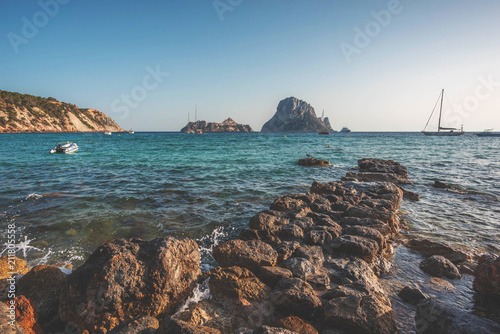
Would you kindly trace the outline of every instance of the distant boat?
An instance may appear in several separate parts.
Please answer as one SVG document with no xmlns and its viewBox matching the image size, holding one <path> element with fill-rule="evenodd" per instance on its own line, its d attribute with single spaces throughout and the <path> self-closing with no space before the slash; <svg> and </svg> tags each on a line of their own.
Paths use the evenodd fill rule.
<svg viewBox="0 0 500 334">
<path fill-rule="evenodd" d="M 444 94 L 444 90 L 443 88 L 440 97 L 440 109 L 438 125 L 438 131 L 425 131 L 431 119 L 436 107 L 438 102 L 439 102 L 439 98 L 432 112 L 422 133 L 427 136 L 459 136 L 464 134 L 463 128 L 463 124 L 460 129 L 443 127 L 441 126 L 442 112 Z"/>
<path fill-rule="evenodd" d="M 344 126 L 340 131 L 342 133 L 348 133 L 352 131 L 347 127 Z"/>
<path fill-rule="evenodd" d="M 66 144 L 60 144 L 55 147 L 49 151 L 51 154 L 54 153 L 66 153 L 66 154 L 74 152 L 78 150 L 78 145 L 75 143 L 71 143 L 67 142 Z"/>
<path fill-rule="evenodd" d="M 111 134 L 113 133 L 108 130 L 107 130 L 103 133 L 106 135 L 113 135 Z"/>
<path fill-rule="evenodd" d="M 493 128 L 489 128 L 491 129 L 486 129 L 482 132 L 475 133 L 477 136 L 482 137 L 500 137 L 500 132 L 493 132 Z"/>
<path fill-rule="evenodd" d="M 321 131 L 323 132 L 318 132 L 318 134 L 323 135 L 328 135 L 331 133 L 328 131 Z"/>
<path fill-rule="evenodd" d="M 132 113 L 130 113 L 130 122 L 131 126 L 129 131 L 128 132 L 129 134 L 133 134 L 135 133 L 132 126 Z"/>
</svg>

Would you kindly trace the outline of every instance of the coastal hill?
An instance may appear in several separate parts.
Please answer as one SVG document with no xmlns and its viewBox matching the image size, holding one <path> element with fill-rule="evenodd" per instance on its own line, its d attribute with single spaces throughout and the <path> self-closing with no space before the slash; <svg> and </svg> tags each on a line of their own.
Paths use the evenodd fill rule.
<svg viewBox="0 0 500 334">
<path fill-rule="evenodd" d="M 289 97 L 279 102 L 276 113 L 274 115 L 269 121 L 264 124 L 261 131 L 264 132 L 314 132 L 333 131 L 327 118 L 323 119 L 317 117 L 313 107 L 306 102 L 294 97 Z"/>
<path fill-rule="evenodd" d="M 0 133 L 48 132 L 99 132 L 107 130 L 115 132 L 123 132 L 124 130 L 109 117 L 103 113 L 94 109 L 85 109 L 79 108 L 75 105 L 58 101 L 52 97 L 46 98 L 0 90 Z"/>
<path fill-rule="evenodd" d="M 201 121 L 189 122 L 185 127 L 181 129 L 181 132 L 188 133 L 195 133 L 199 131 L 206 133 L 207 132 L 253 132 L 253 129 L 249 125 L 245 125 L 239 124 L 230 118 L 229 118 L 221 123 Z"/>
</svg>

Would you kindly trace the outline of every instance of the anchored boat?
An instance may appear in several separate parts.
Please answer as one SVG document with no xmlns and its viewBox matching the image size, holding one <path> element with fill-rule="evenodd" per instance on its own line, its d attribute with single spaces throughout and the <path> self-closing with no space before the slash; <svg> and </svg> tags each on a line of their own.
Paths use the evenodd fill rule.
<svg viewBox="0 0 500 334">
<path fill-rule="evenodd" d="M 487 129 L 482 132 L 474 133 L 478 136 L 481 137 L 500 137 L 500 132 L 493 132 L 493 128 L 489 128 L 491 129 Z"/>
<path fill-rule="evenodd" d="M 427 136 L 459 136 L 464 134 L 463 128 L 463 124 L 460 129 L 448 127 L 442 127 L 441 124 L 442 116 L 442 112 L 444 93 L 444 89 L 442 89 L 442 91 L 431 114 L 422 133 Z M 427 131 L 425 130 L 427 127 L 433 115 L 439 100 L 440 100 L 440 108 L 438 126 L 438 131 Z"/>
</svg>

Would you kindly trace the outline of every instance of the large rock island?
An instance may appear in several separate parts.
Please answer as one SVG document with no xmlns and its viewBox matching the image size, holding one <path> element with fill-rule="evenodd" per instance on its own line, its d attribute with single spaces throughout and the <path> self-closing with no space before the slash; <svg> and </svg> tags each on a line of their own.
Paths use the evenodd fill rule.
<svg viewBox="0 0 500 334">
<path fill-rule="evenodd" d="M 263 125 L 261 132 L 328 132 L 332 131 L 328 118 L 322 119 L 317 117 L 313 107 L 306 102 L 293 97 L 290 97 L 280 101 L 276 112 L 272 118 Z"/>
<path fill-rule="evenodd" d="M 230 118 L 229 118 L 221 123 L 201 121 L 189 122 L 185 127 L 181 129 L 181 132 L 188 133 L 197 133 L 204 132 L 202 133 L 211 132 L 253 132 L 253 129 L 249 125 L 245 125 L 239 124 Z"/>
<path fill-rule="evenodd" d="M 43 132 L 99 132 L 107 130 L 115 132 L 123 132 L 124 130 L 109 117 L 100 111 L 93 109 L 85 109 L 79 108 L 75 105 L 58 101 L 53 97 L 45 98 L 0 90 L 0 133 Z"/>
</svg>

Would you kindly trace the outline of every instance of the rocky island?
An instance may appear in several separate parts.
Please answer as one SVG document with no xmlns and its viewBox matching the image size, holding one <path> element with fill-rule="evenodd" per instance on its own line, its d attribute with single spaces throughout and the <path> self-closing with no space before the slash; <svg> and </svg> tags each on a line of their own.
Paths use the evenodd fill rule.
<svg viewBox="0 0 500 334">
<path fill-rule="evenodd" d="M 276 113 L 274 115 L 270 120 L 263 125 L 261 132 L 328 132 L 333 131 L 328 118 L 321 119 L 320 117 L 317 117 L 313 107 L 306 102 L 294 97 L 289 97 L 279 102 Z"/>
<path fill-rule="evenodd" d="M 44 98 L 31 95 L 0 90 L 0 133 L 28 133 L 33 132 L 37 133 L 54 132 L 101 132 L 107 130 L 115 132 L 123 132 L 124 130 L 108 116 L 98 110 L 92 109 L 79 108 L 73 104 L 61 102 L 52 97 Z"/>
<path fill-rule="evenodd" d="M 229 118 L 220 123 L 201 121 L 189 122 L 185 127 L 181 129 L 181 132 L 186 133 L 197 133 L 204 132 L 202 133 L 221 132 L 253 132 L 253 129 L 248 125 L 244 125 L 236 123 L 233 119 Z"/>
</svg>

